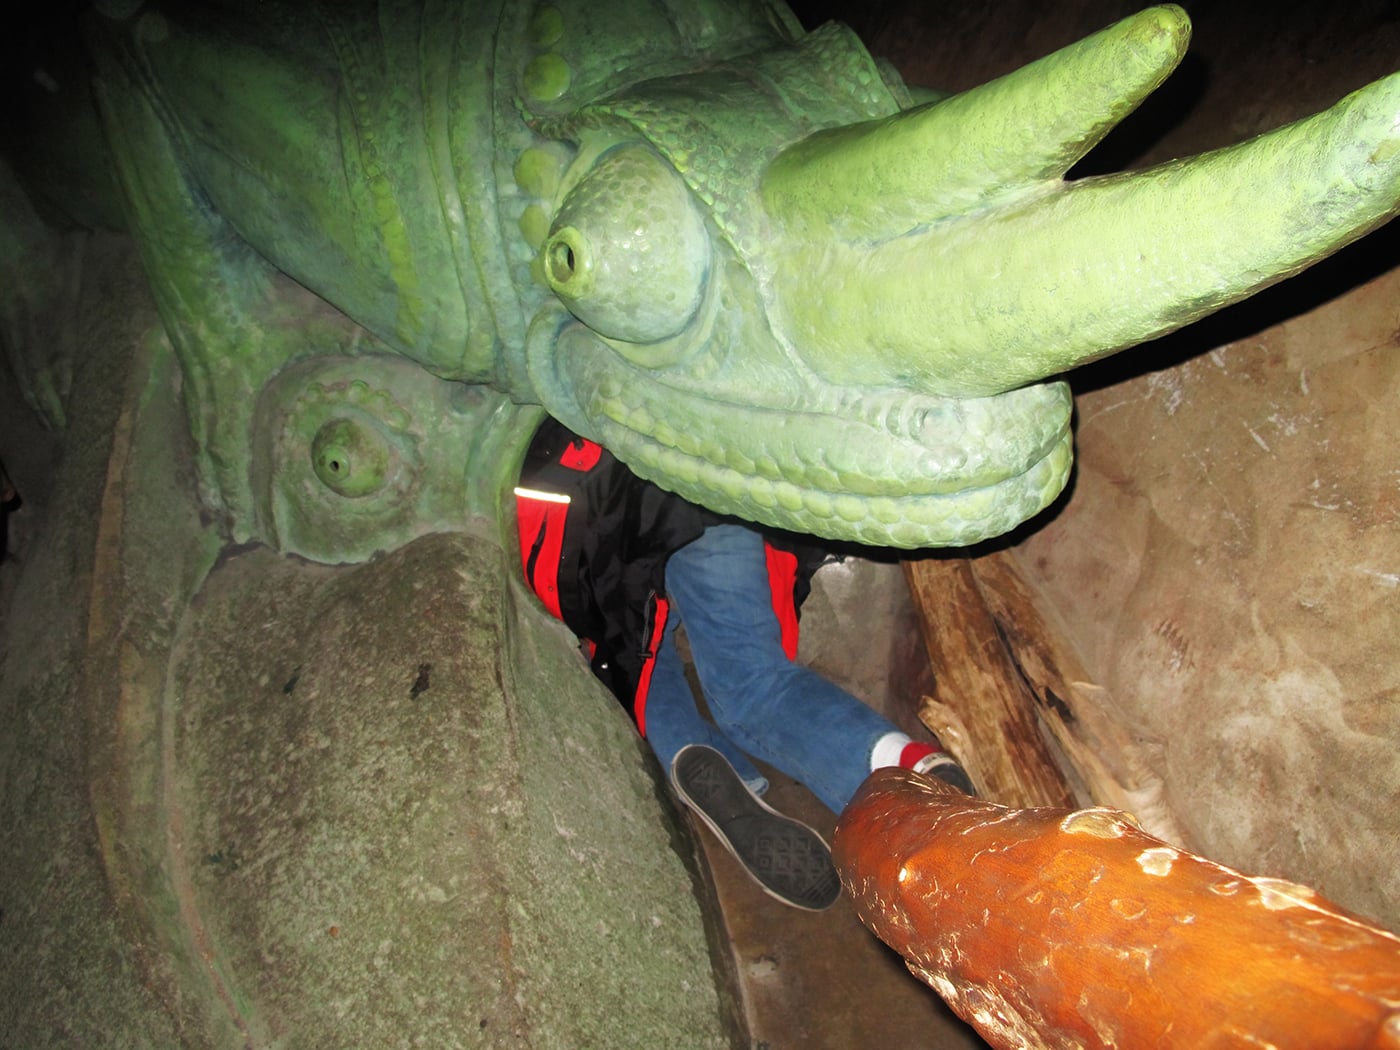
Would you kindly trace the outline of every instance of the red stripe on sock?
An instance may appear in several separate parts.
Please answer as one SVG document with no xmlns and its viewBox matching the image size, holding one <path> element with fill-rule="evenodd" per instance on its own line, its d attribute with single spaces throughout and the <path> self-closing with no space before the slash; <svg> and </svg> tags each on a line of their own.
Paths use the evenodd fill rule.
<svg viewBox="0 0 1400 1050">
<path fill-rule="evenodd" d="M 906 768 L 913 769 L 918 762 L 929 755 L 938 751 L 939 749 L 929 744 L 921 742 L 911 742 L 902 749 L 899 760 L 899 766 Z"/>
</svg>

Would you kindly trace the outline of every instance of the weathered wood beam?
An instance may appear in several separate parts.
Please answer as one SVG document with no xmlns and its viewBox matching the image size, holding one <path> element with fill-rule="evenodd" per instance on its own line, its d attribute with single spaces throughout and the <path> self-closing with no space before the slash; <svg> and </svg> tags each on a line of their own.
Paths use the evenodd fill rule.
<svg viewBox="0 0 1400 1050">
<path fill-rule="evenodd" d="M 905 575 L 921 620 L 923 635 L 935 677 L 935 700 L 954 710 L 965 727 L 979 777 L 978 791 L 990 799 L 1014 806 L 1071 806 L 1074 796 L 1050 752 L 1035 715 L 1035 699 L 1013 661 L 966 560 L 936 557 L 904 562 Z"/>
<path fill-rule="evenodd" d="M 1293 883 L 1242 874 L 1162 842 L 1114 810 L 1012 809 L 963 795 L 945 785 L 898 768 L 875 772 L 841 815 L 832 848 L 844 885 L 863 921 L 995 1048 L 1198 1050 L 1203 1047 L 1293 1050 L 1400 1050 L 1400 939 Z"/>
<path fill-rule="evenodd" d="M 964 756 L 970 767 L 988 766 L 994 771 L 991 799 L 1013 805 L 1068 805 L 1070 800 L 1035 794 L 1035 784 L 1044 778 L 1020 772 L 1021 763 L 1043 760 L 1077 787 L 1081 799 L 1127 811 L 1153 834 L 1183 845 L 1192 845 L 1164 799 L 1164 784 L 1149 762 L 1150 745 L 1123 723 L 1109 691 L 1094 682 L 1057 614 L 1026 577 L 1014 552 L 998 551 L 951 562 L 937 558 L 905 563 L 906 574 L 919 611 L 938 689 L 924 704 L 920 715 L 934 732 L 947 731 L 950 713 L 960 722 L 969 722 L 970 754 Z M 1008 706 L 1017 708 L 1012 719 L 1026 719 L 1054 739 L 1055 748 L 1040 752 L 1002 746 L 1026 730 L 1015 723 L 1012 737 L 1000 734 Z M 959 666 L 964 661 L 978 661 L 978 667 Z"/>
<path fill-rule="evenodd" d="M 1149 745 L 1126 726 L 1109 690 L 1094 682 L 1056 611 L 1026 578 L 1016 554 L 998 550 L 967 562 L 979 591 L 1020 676 L 1034 699 L 1034 711 L 1094 804 L 1125 810 L 1151 833 L 1180 845 L 1193 846 L 1164 799 L 1164 783 L 1147 758 Z"/>
</svg>

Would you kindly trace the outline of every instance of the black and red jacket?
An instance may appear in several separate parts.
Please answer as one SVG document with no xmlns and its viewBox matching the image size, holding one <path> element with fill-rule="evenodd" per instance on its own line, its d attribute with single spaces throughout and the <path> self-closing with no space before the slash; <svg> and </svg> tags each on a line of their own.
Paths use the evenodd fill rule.
<svg viewBox="0 0 1400 1050">
<path fill-rule="evenodd" d="M 645 736 L 645 707 L 651 671 L 669 613 L 664 584 L 666 561 L 671 553 L 699 537 L 707 526 L 727 520 L 636 476 L 606 450 L 551 419 L 542 424 L 528 452 L 515 493 L 522 565 L 525 578 L 541 601 L 582 640 L 593 672 L 621 701 Z M 768 572 L 787 656 L 796 656 L 798 608 L 808 592 L 811 575 L 826 553 L 796 537 L 777 535 L 767 537 Z"/>
</svg>

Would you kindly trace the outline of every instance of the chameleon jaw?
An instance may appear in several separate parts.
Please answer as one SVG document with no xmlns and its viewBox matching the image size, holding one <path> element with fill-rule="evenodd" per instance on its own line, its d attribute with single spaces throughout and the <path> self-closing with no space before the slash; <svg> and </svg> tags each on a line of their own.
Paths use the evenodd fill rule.
<svg viewBox="0 0 1400 1050">
<path fill-rule="evenodd" d="M 1067 481 L 1072 459 L 1071 400 L 1065 384 L 1042 384 L 987 398 L 957 399 L 933 398 L 898 390 L 871 391 L 830 388 L 804 394 L 800 410 L 785 393 L 782 403 L 764 403 L 764 391 L 755 388 L 751 400 L 721 399 L 662 383 L 648 370 L 623 359 L 581 324 L 566 322 L 560 328 L 544 323 L 532 330 L 531 376 L 548 411 L 580 433 L 606 446 L 637 474 L 710 509 L 779 528 L 837 540 L 904 549 L 968 545 L 1008 531 L 1051 504 Z"/>
</svg>

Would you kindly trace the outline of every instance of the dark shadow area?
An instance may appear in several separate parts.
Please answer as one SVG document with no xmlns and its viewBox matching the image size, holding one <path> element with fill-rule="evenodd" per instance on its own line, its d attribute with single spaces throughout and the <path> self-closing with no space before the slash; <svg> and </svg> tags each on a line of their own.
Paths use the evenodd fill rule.
<svg viewBox="0 0 1400 1050">
<path fill-rule="evenodd" d="M 23 501 L 17 489 L 11 481 L 2 461 L 0 463 L 0 563 L 8 560 L 12 554 L 10 542 L 10 517 L 22 507 Z"/>
<path fill-rule="evenodd" d="M 1189 52 L 1171 76 L 1067 172 L 1066 178 L 1071 181 L 1081 178 L 1129 170 L 1142 165 L 1143 158 L 1152 152 L 1162 141 L 1189 121 L 1194 111 L 1209 90 L 1211 77 L 1210 61 Z"/>
</svg>

